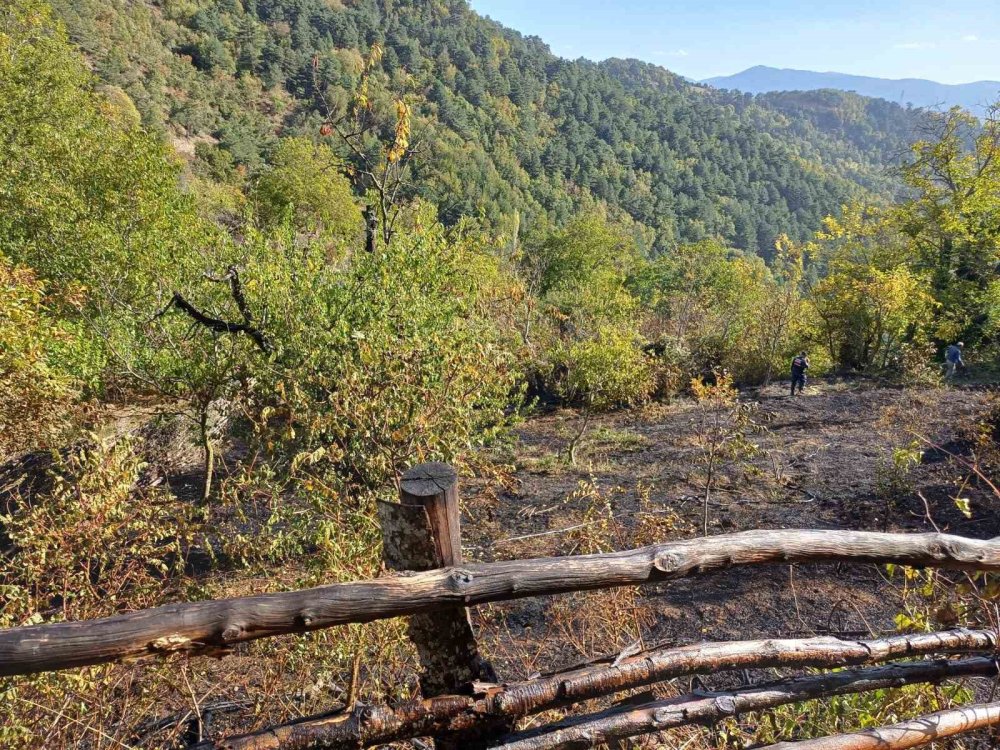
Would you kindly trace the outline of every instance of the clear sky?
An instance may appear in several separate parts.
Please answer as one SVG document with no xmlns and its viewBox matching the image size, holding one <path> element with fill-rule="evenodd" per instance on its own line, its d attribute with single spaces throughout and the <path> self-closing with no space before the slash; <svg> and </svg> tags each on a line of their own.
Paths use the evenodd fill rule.
<svg viewBox="0 0 1000 750">
<path fill-rule="evenodd" d="M 632 57 L 655 63 L 694 79 L 731 74 L 756 65 L 849 73 L 889 78 L 918 77 L 949 83 L 1000 79 L 1000 0 L 831 0 L 827 2 L 775 0 L 469 0 L 475 10 L 525 34 L 540 36 L 557 55 L 572 58 Z"/>
</svg>

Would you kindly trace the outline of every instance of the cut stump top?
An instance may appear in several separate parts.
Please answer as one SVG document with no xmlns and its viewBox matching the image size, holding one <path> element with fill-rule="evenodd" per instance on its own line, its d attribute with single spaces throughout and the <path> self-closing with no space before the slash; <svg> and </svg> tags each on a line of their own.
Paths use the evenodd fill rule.
<svg viewBox="0 0 1000 750">
<path fill-rule="evenodd" d="M 407 495 L 414 497 L 431 497 L 447 491 L 457 483 L 457 473 L 453 467 L 441 462 L 430 462 L 415 466 L 407 470 L 403 475 L 401 483 L 401 490 Z"/>
</svg>

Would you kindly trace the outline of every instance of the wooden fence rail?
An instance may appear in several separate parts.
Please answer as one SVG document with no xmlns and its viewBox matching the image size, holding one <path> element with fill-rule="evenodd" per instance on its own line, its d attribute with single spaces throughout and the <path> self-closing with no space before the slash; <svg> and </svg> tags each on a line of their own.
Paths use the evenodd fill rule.
<svg viewBox="0 0 1000 750">
<path fill-rule="evenodd" d="M 795 678 L 728 691 L 698 693 L 646 704 L 618 706 L 595 715 L 575 717 L 544 727 L 505 738 L 490 744 L 491 750 L 583 750 L 630 737 L 692 725 L 709 726 L 729 717 L 815 699 L 966 677 L 997 677 L 997 662 L 991 658 L 971 658 L 958 661 L 927 661 L 864 669 L 853 669 Z"/>
<path fill-rule="evenodd" d="M 0 676 L 13 676 L 172 653 L 221 655 L 244 641 L 399 616 L 411 616 L 410 635 L 420 655 L 422 698 L 397 707 L 350 706 L 344 713 L 305 720 L 205 746 L 238 750 L 290 750 L 368 746 L 416 736 L 435 736 L 441 748 L 502 748 L 506 750 L 562 750 L 693 723 L 710 723 L 738 711 L 757 710 L 800 700 L 957 677 L 997 676 L 996 662 L 979 656 L 956 661 L 925 661 L 810 676 L 723 693 L 700 694 L 638 706 L 621 707 L 521 734 L 513 732 L 514 720 L 549 709 L 648 685 L 682 675 L 744 668 L 869 665 L 904 656 L 996 651 L 997 635 L 982 631 L 961 631 L 860 641 L 842 641 L 830 638 L 717 643 L 653 651 L 519 683 L 503 684 L 480 654 L 466 609 L 470 605 L 536 596 L 661 582 L 742 566 L 819 562 L 880 563 L 977 571 L 1000 571 L 1000 540 L 977 540 L 942 534 L 905 534 L 820 530 L 761 530 L 655 545 L 614 553 L 466 564 L 462 561 L 456 474 L 448 465 L 432 464 L 415 467 L 402 477 L 399 503 L 380 504 L 386 565 L 404 571 L 377 579 L 233 599 L 174 604 L 91 621 L 66 622 L 0 630 Z"/>
<path fill-rule="evenodd" d="M 845 640 L 829 637 L 720 642 L 651 650 L 628 657 L 602 660 L 574 669 L 511 684 L 479 686 L 477 695 L 455 695 L 417 700 L 398 706 L 357 706 L 347 710 L 287 724 L 204 747 L 231 750 L 287 750 L 306 747 L 369 747 L 422 735 L 481 734 L 498 724 L 550 710 L 679 677 L 748 669 L 856 666 L 928 655 L 991 652 L 998 646 L 996 633 L 961 629 L 939 633 L 902 635 L 870 640 Z"/>
<path fill-rule="evenodd" d="M 853 733 L 795 742 L 783 742 L 764 747 L 759 750 L 905 750 L 981 729 L 1000 725 L 1000 701 L 941 711 L 909 721 L 890 726 L 866 730 Z"/>
<path fill-rule="evenodd" d="M 212 601 L 176 604 L 96 620 L 39 625 L 0 631 L 0 676 L 27 674 L 97 664 L 127 658 L 178 652 L 218 654 L 220 649 L 255 639 L 476 604 L 544 595 L 660 582 L 739 566 L 827 562 L 880 563 L 1000 572 L 1000 540 L 976 540 L 942 534 L 901 534 L 851 531 L 777 530 L 745 532 L 656 545 L 615 553 L 481 563 L 295 591 Z"/>
</svg>

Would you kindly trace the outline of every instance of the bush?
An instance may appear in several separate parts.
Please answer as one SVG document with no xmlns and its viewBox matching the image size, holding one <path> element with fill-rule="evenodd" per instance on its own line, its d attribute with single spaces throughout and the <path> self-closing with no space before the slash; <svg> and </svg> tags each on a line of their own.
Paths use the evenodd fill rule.
<svg viewBox="0 0 1000 750">
<path fill-rule="evenodd" d="M 627 331 L 613 328 L 603 328 L 591 339 L 575 342 L 569 346 L 561 363 L 565 372 L 560 389 L 567 402 L 583 404 L 588 409 L 601 410 L 638 404 L 647 399 L 653 388 L 653 370 L 650 360 L 644 353 L 635 335 Z"/>
<path fill-rule="evenodd" d="M 496 296 L 491 285 L 498 279 L 482 272 L 489 249 L 474 232 L 446 231 L 429 206 L 420 206 L 387 249 L 355 255 L 342 271 L 328 264 L 324 249 L 314 244 L 303 250 L 292 240 L 251 243 L 243 260 L 252 308 L 267 311 L 270 335 L 277 349 L 270 366 L 246 365 L 253 378 L 245 409 L 281 470 L 319 472 L 348 492 L 367 492 L 386 486 L 405 466 L 425 460 L 454 460 L 471 447 L 489 438 L 493 430 L 505 421 L 514 386 L 515 369 L 509 339 L 490 321 L 475 314 L 482 301 Z"/>
<path fill-rule="evenodd" d="M 82 358 L 74 355 L 75 335 L 51 316 L 45 302 L 43 286 L 31 269 L 15 266 L 0 254 L 0 456 L 46 446 L 67 432 L 71 425 L 72 406 L 82 383 L 72 372 L 74 368 L 86 375 L 87 367 L 79 367 Z"/>
<path fill-rule="evenodd" d="M 0 518 L 8 543 L 0 564 L 0 587 L 4 602 L 0 617 L 2 627 L 23 626 L 47 621 L 95 618 L 160 604 L 164 601 L 165 582 L 182 567 L 188 543 L 190 513 L 185 504 L 160 491 L 136 489 L 144 466 L 127 439 L 108 446 L 93 437 L 57 457 L 40 492 L 8 497 L 7 510 Z M 106 728 L 134 718 L 125 705 L 140 717 L 156 709 L 146 703 L 156 689 L 151 686 L 133 702 L 118 703 L 109 675 L 110 667 L 96 667 L 0 681 L 0 708 L 7 718 L 0 726 L 0 737 L 5 747 L 21 748 L 69 746 L 92 731 L 101 736 Z"/>
<path fill-rule="evenodd" d="M 816 323 L 815 341 L 826 348 L 830 360 L 839 368 L 869 372 L 886 371 L 903 354 L 905 345 L 924 346 L 939 302 L 934 299 L 927 274 L 909 266 L 911 259 L 900 230 L 892 223 L 891 218 L 855 205 L 847 210 L 842 220 L 828 219 L 813 248 L 814 261 L 824 268 L 826 275 L 810 287 L 808 314 Z"/>
<path fill-rule="evenodd" d="M 674 381 L 677 388 L 685 385 L 688 378 L 716 369 L 728 370 L 739 383 L 754 383 L 768 381 L 773 373 L 784 369 L 786 356 L 797 340 L 801 303 L 799 287 L 802 275 L 802 250 L 783 238 L 771 269 L 760 259 L 726 247 L 714 240 L 684 246 L 637 267 L 630 278 L 629 287 L 641 301 L 646 312 L 644 327 L 657 341 L 657 349 L 665 353 L 670 363 L 680 368 L 687 377 Z"/>
<path fill-rule="evenodd" d="M 252 193 L 262 226 L 273 228 L 278 227 L 288 218 L 297 231 L 316 239 L 339 255 L 349 246 L 359 246 L 363 227 L 362 217 L 348 180 L 338 169 L 339 161 L 330 147 L 313 144 L 304 138 L 286 138 L 281 141 L 271 155 L 269 166 L 264 169 L 254 184 Z"/>
</svg>

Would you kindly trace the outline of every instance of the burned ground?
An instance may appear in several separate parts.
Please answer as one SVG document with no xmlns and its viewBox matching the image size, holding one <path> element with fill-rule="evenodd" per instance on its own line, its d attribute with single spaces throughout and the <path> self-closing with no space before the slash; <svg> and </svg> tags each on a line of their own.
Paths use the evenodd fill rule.
<svg viewBox="0 0 1000 750">
<path fill-rule="evenodd" d="M 812 528 L 905 531 L 946 531 L 983 538 L 998 534 L 998 498 L 978 480 L 962 483 L 971 474 L 964 464 L 973 454 L 969 427 L 987 407 L 988 391 L 973 389 L 897 389 L 856 382 L 815 383 L 803 397 L 789 398 L 778 385 L 742 396 L 760 403 L 755 418 L 762 428 L 749 437 L 761 451 L 745 465 L 731 461 L 713 493 L 709 511 L 711 534 L 762 528 Z M 609 414 L 593 423 L 577 466 L 566 465 L 562 453 L 581 416 L 569 410 L 529 418 L 516 432 L 516 442 L 496 457 L 512 466 L 505 482 L 493 477 L 466 483 L 464 533 L 467 557 L 490 560 L 608 550 L 701 535 L 704 478 L 699 466 L 696 404 L 681 402 Z M 902 577 L 877 566 L 814 565 L 740 569 L 630 591 L 600 592 L 507 603 L 478 609 L 474 616 L 504 678 L 524 677 L 642 642 L 688 643 L 705 640 L 826 634 L 857 636 L 896 632 L 895 616 L 903 610 Z M 971 499 L 971 519 L 960 513 L 953 499 L 960 495 Z"/>
<path fill-rule="evenodd" d="M 945 530 L 977 538 L 1000 533 L 1000 496 L 971 474 L 966 464 L 997 441 L 988 422 L 977 445 L 973 429 L 994 407 L 989 391 L 976 388 L 933 389 L 891 388 L 864 382 L 818 382 L 800 398 L 790 399 L 779 385 L 741 396 L 757 404 L 746 440 L 757 449 L 745 460 L 723 462 L 711 499 L 709 534 L 764 528 L 811 528 L 916 531 Z M 695 402 L 684 399 L 595 417 L 572 467 L 564 453 L 582 418 L 573 409 L 547 412 L 525 418 L 506 442 L 482 452 L 467 467 L 462 480 L 464 548 L 467 559 L 493 560 L 606 551 L 702 535 L 704 476 L 698 439 L 701 413 Z M 903 577 L 878 566 L 786 565 L 741 569 L 651 586 L 528 599 L 473 608 L 472 615 L 482 649 L 503 679 L 513 680 L 566 667 L 596 656 L 659 643 L 684 644 L 707 640 L 830 634 L 852 637 L 896 632 L 896 616 L 904 610 Z M 191 662 L 191 678 L 198 693 L 213 696 L 202 724 L 193 725 L 185 691 L 179 688 L 137 731 L 145 743 L 200 731 L 216 737 L 335 708 L 349 691 L 350 675 L 341 669 L 357 654 L 364 657 L 359 674 L 362 700 L 377 703 L 414 691 L 417 664 L 399 620 L 251 644 L 227 659 Z M 201 457 L 185 423 L 160 419 L 150 426 L 140 415 L 124 423 L 154 455 L 171 459 L 150 466 L 143 477 L 194 503 L 199 497 Z M 231 572 L 215 578 L 196 564 L 189 573 L 217 583 L 216 595 L 237 595 L 301 586 L 297 568 L 252 578 Z M 655 686 L 655 695 L 669 696 L 701 687 L 721 688 L 774 678 L 775 670 L 687 678 Z M 722 737 L 707 738 L 692 732 L 673 733 L 671 740 L 640 740 L 640 747 L 724 746 Z M 114 675 L 139 683 L 171 665 L 139 664 L 115 666 Z M 221 455 L 217 479 L 221 482 L 242 459 L 242 445 L 231 443 Z M 249 535 L 267 521 L 267 507 L 239 521 Z M 290 657 L 274 645 L 282 641 L 307 651 L 308 657 Z M 958 495 L 970 500 L 971 519 L 955 506 Z M 332 654 L 324 669 L 316 670 L 316 652 Z M 946 609 L 933 626 L 953 627 Z M 557 717 L 551 712 L 529 721 L 540 724 Z M 830 733 L 828 721 L 817 733 Z"/>
</svg>

